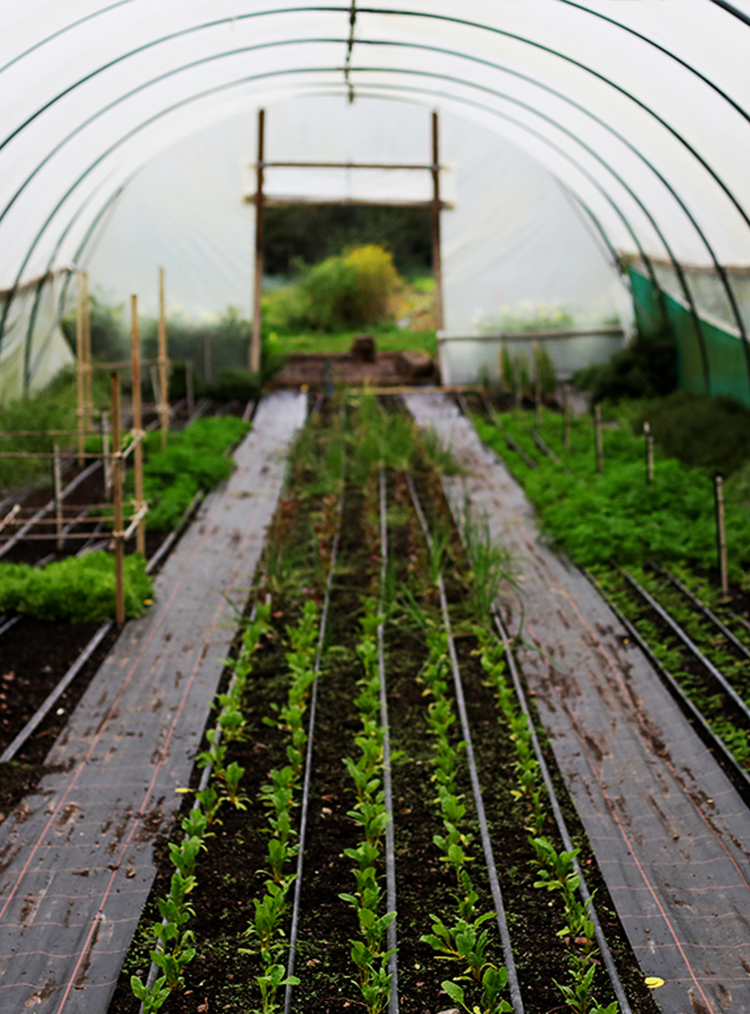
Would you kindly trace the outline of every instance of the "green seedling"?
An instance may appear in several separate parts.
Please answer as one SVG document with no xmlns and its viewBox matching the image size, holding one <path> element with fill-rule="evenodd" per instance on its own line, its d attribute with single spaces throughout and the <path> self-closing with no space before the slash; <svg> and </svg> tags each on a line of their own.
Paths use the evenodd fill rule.
<svg viewBox="0 0 750 1014">
<path fill-rule="evenodd" d="M 237 762 L 232 762 L 223 773 L 227 795 L 230 803 L 237 809 L 241 810 L 245 810 L 248 797 L 240 793 L 239 785 L 245 771 Z"/>
<path fill-rule="evenodd" d="M 143 1014 L 155 1014 L 164 1004 L 171 994 L 170 988 L 166 985 L 167 981 L 166 976 L 158 977 L 150 989 L 146 986 L 142 982 L 137 976 L 133 975 L 130 981 L 132 992 L 136 999 L 140 1001 L 143 1007 Z"/>
<path fill-rule="evenodd" d="M 573 985 L 560 984 L 555 979 L 555 984 L 562 994 L 566 1005 L 576 1014 L 617 1014 L 618 1004 L 614 1002 L 605 1007 L 601 1006 L 591 995 L 595 970 L 593 963 L 580 977 L 574 977 Z"/>
<path fill-rule="evenodd" d="M 493 918 L 493 913 L 486 913 L 470 923 L 461 918 L 451 930 L 435 915 L 431 915 L 433 933 L 421 936 L 420 940 L 430 945 L 445 960 L 455 960 L 464 963 L 466 967 L 464 974 L 480 982 L 483 970 L 487 964 L 486 954 L 489 943 L 489 930 L 478 931 L 480 926 Z"/>
<path fill-rule="evenodd" d="M 442 983 L 442 987 L 454 1002 L 458 1003 L 470 1014 L 510 1014 L 513 1010 L 512 1005 L 500 996 L 502 990 L 506 988 L 508 979 L 506 967 L 487 966 L 483 975 L 481 983 L 482 989 L 480 1004 L 468 1006 L 464 989 L 456 983 L 449 980 Z"/>
<path fill-rule="evenodd" d="M 282 964 L 272 964 L 266 967 L 265 973 L 256 977 L 256 981 L 260 987 L 262 1004 L 260 1011 L 264 1014 L 274 1014 L 280 1008 L 275 999 L 278 989 L 290 985 L 298 985 L 300 980 L 295 976 L 286 976 L 286 970 Z"/>
</svg>

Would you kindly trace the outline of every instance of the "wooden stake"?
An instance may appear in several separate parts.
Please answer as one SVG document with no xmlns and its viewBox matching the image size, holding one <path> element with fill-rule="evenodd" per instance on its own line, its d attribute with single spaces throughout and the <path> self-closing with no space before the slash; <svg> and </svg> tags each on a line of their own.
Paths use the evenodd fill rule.
<svg viewBox="0 0 750 1014">
<path fill-rule="evenodd" d="M 62 551 L 64 546 L 63 527 L 63 507 L 62 484 L 62 468 L 60 451 L 57 442 L 53 440 L 52 445 L 53 457 L 52 462 L 54 499 L 55 507 L 56 528 L 57 540 L 57 548 L 58 552 Z"/>
<path fill-rule="evenodd" d="M 650 431 L 650 426 L 648 422 L 644 422 L 646 460 L 646 484 L 651 486 L 654 476 L 654 438 Z"/>
<path fill-rule="evenodd" d="M 203 341 L 203 369 L 204 379 L 207 384 L 212 381 L 212 351 L 211 334 L 205 333 Z"/>
<path fill-rule="evenodd" d="M 601 408 L 599 404 L 596 404 L 594 410 L 594 424 L 595 436 L 596 458 L 596 469 L 598 474 L 603 474 L 603 451 L 601 421 Z"/>
<path fill-rule="evenodd" d="M 114 371 L 111 375 L 111 405 L 112 427 L 113 471 L 114 527 L 115 557 L 116 621 L 121 626 L 125 621 L 124 566 L 123 512 L 123 477 L 121 447 L 121 417 L 120 394 L 120 376 Z"/>
<path fill-rule="evenodd" d="M 567 451 L 570 449 L 570 415 L 569 392 L 569 385 L 564 383 L 563 388 L 563 445 Z"/>
<path fill-rule="evenodd" d="M 498 351 L 499 379 L 499 390 L 500 394 L 505 393 L 505 384 L 503 372 L 504 361 L 504 348 L 501 342 Z"/>
<path fill-rule="evenodd" d="M 722 594 L 725 599 L 729 599 L 728 567 L 723 488 L 723 479 L 721 475 L 715 473 L 714 480 L 717 550 L 720 581 Z"/>
<path fill-rule="evenodd" d="M 532 341 L 532 353 L 534 361 L 535 401 L 535 424 L 538 430 L 542 428 L 542 396 L 541 375 L 539 357 L 539 347 L 537 341 Z"/>
<path fill-rule="evenodd" d="M 249 356 L 249 369 L 256 373 L 260 373 L 261 365 L 262 288 L 264 265 L 264 196 L 263 192 L 264 182 L 264 140 L 265 110 L 258 109 L 257 161 L 255 207 L 255 250 L 253 308 L 253 322 Z"/>
<path fill-rule="evenodd" d="M 104 489 L 105 499 L 110 497 L 112 490 L 112 464 L 110 454 L 110 425 L 109 414 L 104 410 L 101 415 L 100 425 L 102 441 L 103 467 L 104 473 Z"/>
<path fill-rule="evenodd" d="M 76 351 L 77 407 L 78 447 L 78 465 L 81 469 L 84 463 L 85 437 L 84 403 L 85 399 L 84 368 L 84 325 L 83 304 L 84 300 L 83 287 L 83 273 L 79 271 L 77 275 L 77 314 L 76 321 L 77 327 L 76 336 L 77 340 Z"/>
<path fill-rule="evenodd" d="M 161 400 L 159 379 L 156 366 L 151 365 L 149 368 L 150 377 L 154 400 L 154 405 L 160 409 Z"/>
<path fill-rule="evenodd" d="M 432 252 L 433 272 L 435 283 L 435 308 L 436 330 L 441 331 L 444 327 L 443 282 L 442 277 L 441 236 L 441 207 L 440 184 L 439 145 L 439 120 L 437 111 L 432 111 L 432 162 L 431 171 L 433 187 L 432 210 Z"/>
<path fill-rule="evenodd" d="M 513 361 L 513 370 L 515 393 L 515 407 L 518 409 L 522 408 L 523 399 L 523 395 L 521 377 L 521 370 L 520 357 L 516 356 Z"/>
<path fill-rule="evenodd" d="M 93 416 L 92 367 L 90 316 L 89 281 L 88 273 L 84 272 L 83 277 L 84 305 L 84 357 L 85 361 L 84 376 L 85 385 L 84 418 L 84 426 L 86 433 L 91 429 Z"/>
<path fill-rule="evenodd" d="M 169 395 L 169 361 L 167 347 L 167 339 L 164 288 L 164 269 L 159 267 L 159 315 L 158 348 L 159 383 L 160 388 L 159 411 L 161 427 L 161 441 L 162 449 L 166 448 L 170 422 Z"/>
<path fill-rule="evenodd" d="M 193 365 L 192 360 L 188 359 L 185 363 L 186 396 L 188 416 L 192 415 L 194 408 L 194 394 L 193 371 Z"/>
<path fill-rule="evenodd" d="M 135 501 L 134 506 L 137 513 L 143 505 L 143 446 L 141 441 L 143 436 L 142 421 L 140 350 L 137 295 L 131 295 L 131 351 L 133 394 L 133 436 L 137 441 L 134 452 Z M 145 557 L 145 522 L 142 518 L 138 525 L 136 535 L 136 550 Z"/>
</svg>

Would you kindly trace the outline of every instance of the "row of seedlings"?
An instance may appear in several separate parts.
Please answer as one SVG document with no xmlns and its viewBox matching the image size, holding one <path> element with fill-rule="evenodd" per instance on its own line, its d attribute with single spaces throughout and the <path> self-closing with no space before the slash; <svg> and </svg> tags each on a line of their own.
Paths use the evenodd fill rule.
<svg viewBox="0 0 750 1014">
<path fill-rule="evenodd" d="M 601 930 L 589 909 L 590 897 L 585 890 L 580 900 L 574 893 L 581 883 L 577 869 L 576 850 L 569 840 L 561 851 L 553 844 L 550 836 L 542 834 L 547 818 L 543 801 L 544 790 L 538 782 L 538 762 L 529 751 L 529 735 L 522 735 L 528 723 L 524 716 L 514 716 L 514 726 L 505 730 L 505 742 L 513 743 L 520 751 L 513 765 L 516 782 L 511 791 L 523 803 L 520 814 L 525 842 L 525 862 L 539 865 L 541 855 L 546 863 L 555 857 L 558 871 L 564 871 L 558 889 L 565 898 L 564 922 L 558 934 L 559 944 L 552 947 L 546 941 L 534 940 L 537 949 L 536 958 L 543 954 L 547 969 L 561 968 L 556 977 L 560 983 L 556 1003 L 561 1000 L 575 1011 L 616 1011 L 618 999 L 625 1013 L 629 1008 Z M 508 808 L 498 804 L 499 786 L 492 778 L 491 821 L 495 843 L 502 841 L 501 854 L 506 871 L 510 865 L 512 907 L 506 910 L 514 939 L 516 958 L 521 960 L 519 975 L 524 983 L 524 1001 L 534 998 L 532 1009 L 543 1009 L 537 1005 L 556 1001 L 536 999 L 541 991 L 536 969 L 530 967 L 529 954 L 524 953 L 529 934 L 524 934 L 525 922 L 530 921 L 531 909 L 542 916 L 544 903 L 529 896 L 527 883 L 525 891 L 516 890 L 518 849 L 505 850 L 511 843 L 503 832 L 510 822 Z M 495 770 L 507 768 L 508 764 L 497 765 L 498 748 L 502 745 L 482 728 L 487 722 L 486 688 L 472 676 L 468 710 L 472 712 L 472 723 L 480 727 L 482 743 L 478 754 L 486 778 L 494 762 Z M 592 995 L 593 981 L 599 958 L 594 940 L 595 936 L 611 973 L 616 999 L 603 1007 Z M 492 643 L 486 629 L 477 627 L 472 624 L 476 648 L 466 649 L 472 639 L 461 637 L 462 668 L 476 668 L 476 655 L 482 653 L 488 664 L 487 646 Z M 474 594 L 474 617 L 488 618 L 491 595 Z M 470 575 L 487 573 L 490 562 L 475 557 Z M 654 1009 L 648 992 L 639 981 L 638 995 L 644 1009 Z M 499 648 L 492 657 L 493 675 L 497 675 L 502 669 L 499 657 L 503 650 Z M 534 875 L 536 894 L 547 885 L 545 876 L 540 872 Z M 459 702 L 463 695 L 459 676 L 456 682 L 456 698 Z M 458 654 L 453 646 L 454 675 L 458 673 Z M 447 615 L 446 593 L 444 587 L 441 599 Z M 567 965 L 572 969 L 572 977 L 566 982 Z M 635 967 L 631 952 L 624 956 Z M 579 932 L 572 936 L 572 927 L 577 925 Z M 520 997 L 517 993 L 513 1002 L 520 1005 Z M 448 635 L 447 643 L 452 646 L 454 640 Z M 532 989 L 529 979 L 537 979 Z M 553 809 L 560 808 L 553 798 Z M 554 958 L 561 950 L 561 960 Z M 450 630 L 446 624 L 444 635 Z M 471 592 L 471 583 L 465 592 Z M 529 811 L 523 812 L 528 803 Z M 478 547 L 482 548 L 482 537 Z"/>
<path fill-rule="evenodd" d="M 300 498 L 300 472 L 313 470 L 313 460 L 293 454 L 288 495 L 280 503 L 268 531 L 285 547 L 283 562 L 275 552 L 263 554 L 257 598 L 265 600 L 267 621 L 260 651 L 255 654 L 252 678 L 237 690 L 241 717 L 221 715 L 222 728 L 232 721 L 238 725 L 237 735 L 207 733 L 208 748 L 201 759 L 216 762 L 227 774 L 236 806 L 223 808 L 207 832 L 209 861 L 201 863 L 201 875 L 191 888 L 189 899 L 197 915 L 191 924 L 195 933 L 194 956 L 166 1003 L 169 1011 L 194 1010 L 194 993 L 205 993 L 207 1006 L 227 997 L 249 1010 L 278 1011 L 278 988 L 290 977 L 282 962 L 289 945 L 290 889 L 295 880 L 294 862 L 299 846 L 298 819 L 308 731 L 305 726 L 322 638 L 318 631 L 316 558 L 331 570 L 336 561 L 330 545 L 318 546 L 313 530 L 321 497 Z M 110 1011 L 134 1011 L 122 981 L 143 965 L 143 955 L 157 906 L 151 898 L 135 940 Z M 297 607 L 300 587 L 311 597 L 301 612 Z M 237 779 L 237 768 L 246 770 L 242 785 Z M 243 662 L 242 651 L 231 669 Z M 223 695 L 218 704 L 229 703 Z"/>
<path fill-rule="evenodd" d="M 750 770 L 750 653 L 741 627 L 724 632 L 694 608 L 689 599 L 654 569 L 633 568 L 631 572 L 612 567 L 593 569 L 591 577 L 651 656 L 659 670 L 666 670 L 668 685 L 674 682 L 684 696 L 697 710 L 713 734 L 725 744 L 741 769 Z M 680 573 L 684 581 L 693 581 L 683 568 Z"/>
<path fill-rule="evenodd" d="M 143 1014 L 151 1014 L 161 1009 L 173 992 L 185 989 L 185 967 L 196 957 L 195 934 L 187 925 L 195 912 L 190 896 L 198 883 L 197 870 L 200 853 L 206 846 L 206 839 L 212 836 L 222 804 L 227 803 L 240 810 L 245 806 L 240 786 L 244 770 L 235 760 L 227 764 L 227 752 L 231 743 L 243 739 L 247 723 L 241 704 L 252 669 L 252 658 L 267 627 L 270 605 L 259 606 L 243 631 L 240 650 L 236 658 L 230 662 L 232 677 L 228 691 L 218 695 L 219 716 L 216 726 L 207 732 L 208 749 L 199 755 L 198 764 L 205 770 L 191 810 L 181 821 L 183 841 L 169 843 L 169 859 L 174 868 L 169 883 L 169 893 L 158 899 L 157 906 L 162 919 L 150 924 L 153 946 L 150 950 L 152 969 L 146 984 L 137 974 L 131 977 L 130 983 L 133 994 L 140 1002 Z"/>
</svg>

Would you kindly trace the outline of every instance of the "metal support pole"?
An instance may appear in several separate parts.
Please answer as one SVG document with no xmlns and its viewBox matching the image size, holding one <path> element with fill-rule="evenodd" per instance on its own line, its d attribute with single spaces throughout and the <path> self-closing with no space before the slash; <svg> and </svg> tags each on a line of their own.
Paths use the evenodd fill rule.
<svg viewBox="0 0 750 1014">
<path fill-rule="evenodd" d="M 125 621 L 124 564 L 123 512 L 123 478 L 121 444 L 120 376 L 114 371 L 111 375 L 111 400 L 113 463 L 114 534 L 115 553 L 116 622 L 121 626 Z"/>
<path fill-rule="evenodd" d="M 650 429 L 650 424 L 644 421 L 645 448 L 646 456 L 646 481 L 647 485 L 651 485 L 654 477 L 654 439 Z"/>
<path fill-rule="evenodd" d="M 723 489 L 723 477 L 715 473 L 714 478 L 715 508 L 718 564 L 721 590 L 724 598 L 729 598 L 728 567 Z"/>
<path fill-rule="evenodd" d="M 138 308 L 137 295 L 133 294 L 131 298 L 131 348 L 133 395 L 132 399 L 133 417 L 133 436 L 137 441 L 134 452 L 135 508 L 136 513 L 143 507 L 143 466 L 141 380 L 140 357 L 140 344 L 138 320 Z M 138 525 L 136 535 L 136 550 L 145 558 L 145 523 L 142 518 Z"/>
<path fill-rule="evenodd" d="M 257 163 L 255 206 L 255 251 L 252 330 L 249 359 L 249 367 L 253 372 L 260 373 L 261 363 L 262 286 L 264 267 L 264 196 L 263 192 L 264 182 L 264 133 L 265 111 L 259 108 L 258 115 Z"/>
<path fill-rule="evenodd" d="M 79 271 L 77 275 L 76 357 L 77 403 L 78 453 L 78 465 L 81 469 L 84 463 L 85 435 L 84 404 L 85 398 L 84 369 L 84 317 L 83 306 L 84 302 L 83 281 L 83 273 Z"/>
<path fill-rule="evenodd" d="M 164 269 L 159 267 L 159 314 L 158 349 L 159 387 L 160 387 L 159 412 L 161 427 L 161 441 L 162 449 L 166 448 L 167 440 L 170 424 L 169 395 L 169 361 L 167 347 L 167 339 L 164 284 Z"/>
<path fill-rule="evenodd" d="M 598 403 L 594 409 L 594 425 L 595 437 L 596 459 L 596 470 L 598 474 L 603 474 L 603 455 L 602 432 L 601 408 Z"/>
<path fill-rule="evenodd" d="M 432 111 L 432 165 L 431 170 L 433 186 L 432 211 L 432 235 L 433 271 L 435 283 L 435 314 L 437 331 L 443 330 L 444 324 L 443 289 L 442 276 L 441 241 L 441 222 L 440 218 L 441 210 L 440 184 L 439 145 L 439 121 L 437 111 Z"/>
<path fill-rule="evenodd" d="M 570 450 L 570 414 L 569 391 L 569 385 L 564 383 L 563 388 L 563 445 L 566 450 Z"/>
<path fill-rule="evenodd" d="M 62 477 L 62 468 L 60 451 L 57 441 L 53 441 L 52 446 L 53 456 L 52 461 L 53 483 L 56 525 L 57 547 L 58 552 L 63 551 L 64 543 Z"/>
<path fill-rule="evenodd" d="M 85 370 L 84 374 L 85 386 L 84 426 L 87 433 L 91 428 L 93 418 L 92 367 L 90 312 L 89 283 L 88 273 L 83 272 L 84 306 L 84 344 Z"/>
</svg>

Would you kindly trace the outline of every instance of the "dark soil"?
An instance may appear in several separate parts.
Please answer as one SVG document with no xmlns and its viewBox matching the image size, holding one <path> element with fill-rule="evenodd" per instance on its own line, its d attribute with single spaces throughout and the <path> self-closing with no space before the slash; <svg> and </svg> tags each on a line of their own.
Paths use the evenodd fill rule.
<svg viewBox="0 0 750 1014">
<path fill-rule="evenodd" d="M 295 584 L 268 546 L 260 586 L 273 592 L 274 632 L 256 657 L 247 705 L 249 734 L 246 742 L 233 745 L 229 757 L 246 768 L 242 786 L 250 802 L 245 810 L 227 810 L 199 868 L 193 921 L 198 956 L 186 969 L 186 991 L 170 998 L 163 1009 L 168 1014 L 208 1010 L 252 1010 L 258 1003 L 256 955 L 239 953 L 253 945 L 245 934 L 255 898 L 262 894 L 266 848 L 265 813 L 256 800 L 270 769 L 284 764 L 284 742 L 278 729 L 262 721 L 286 696 L 284 627 L 297 621 L 305 593 L 321 598 L 323 575 L 314 573 L 317 551 L 312 528 L 324 539 L 320 498 L 299 501 L 302 484 L 310 479 L 310 465 L 291 470 L 300 485 L 283 501 L 271 527 L 271 536 L 282 540 L 300 563 L 304 578 Z M 352 863 L 343 852 L 359 840 L 358 828 L 347 814 L 353 803 L 352 788 L 341 758 L 354 754 L 359 721 L 353 700 L 361 668 L 355 652 L 362 597 L 370 592 L 377 562 L 363 491 L 347 488 L 337 571 L 332 595 L 326 653 L 320 675 L 296 968 L 301 983 L 293 991 L 292 1010 L 299 1014 L 314 1010 L 335 1011 L 362 1006 L 348 949 L 358 933 L 355 916 L 338 894 L 353 890 Z M 423 636 L 404 612 L 396 609 L 386 628 L 386 668 L 392 749 L 402 752 L 393 767 L 399 954 L 399 992 L 402 1009 L 412 1014 L 437 1014 L 453 1006 L 440 984 L 464 970 L 440 959 L 419 937 L 431 931 L 431 912 L 454 922 L 453 878 L 432 839 L 442 828 L 431 775 L 432 740 L 425 719 L 428 702 L 419 676 L 427 655 Z M 477 643 L 468 631 L 466 593 L 460 576 L 465 565 L 456 529 L 451 529 L 445 569 L 478 766 L 526 1010 L 535 1014 L 564 1009 L 552 979 L 566 980 L 569 942 L 555 936 L 563 921 L 559 901 L 533 886 L 535 875 L 522 812 L 512 797 L 514 752 L 474 652 Z M 389 536 L 397 596 L 408 586 L 430 615 L 437 616 L 437 603 L 429 582 L 429 562 L 402 477 L 389 478 Z M 634 1012 L 655 1014 L 655 1003 L 645 987 L 551 754 L 548 758 L 572 834 L 592 888 L 597 888 L 597 908 L 626 981 Z M 157 918 L 156 897 L 165 893 L 172 867 L 164 861 L 110 1007 L 111 1014 L 134 1014 L 139 1008 L 130 991 L 130 974 L 146 976 L 150 962 L 145 927 Z M 492 906 L 466 768 L 459 775 L 469 810 L 467 829 L 474 834 L 472 879 L 482 913 Z M 431 526 L 451 523 L 437 477 L 420 475 L 417 483 Z M 597 974 L 597 997 L 604 1003 L 612 997 L 603 971 Z M 503 963 L 499 936 L 492 923 L 492 961 Z"/>
</svg>

